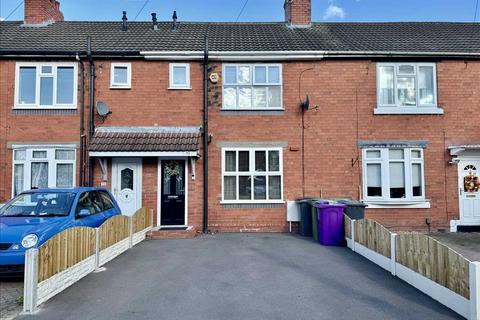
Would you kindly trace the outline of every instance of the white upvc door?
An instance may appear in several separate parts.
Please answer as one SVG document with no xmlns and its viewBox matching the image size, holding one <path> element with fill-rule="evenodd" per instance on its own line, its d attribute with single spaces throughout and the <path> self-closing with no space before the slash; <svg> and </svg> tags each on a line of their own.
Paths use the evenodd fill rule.
<svg viewBox="0 0 480 320">
<path fill-rule="evenodd" d="M 459 189 L 460 211 L 460 220 L 462 224 L 464 223 L 468 225 L 480 225 L 480 159 L 478 160 L 461 160 L 459 163 Z"/>
<path fill-rule="evenodd" d="M 113 159 L 112 172 L 112 191 L 119 205 L 123 215 L 132 216 L 137 210 L 141 208 L 142 202 L 142 163 L 140 158 L 127 158 L 125 159 Z"/>
</svg>

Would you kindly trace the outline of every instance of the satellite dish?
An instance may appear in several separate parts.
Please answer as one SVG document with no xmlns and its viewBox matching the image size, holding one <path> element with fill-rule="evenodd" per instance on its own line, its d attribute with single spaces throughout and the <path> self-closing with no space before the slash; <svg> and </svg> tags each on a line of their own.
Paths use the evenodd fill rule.
<svg viewBox="0 0 480 320">
<path fill-rule="evenodd" d="M 99 116 L 104 117 L 105 117 L 112 113 L 109 109 L 106 103 L 105 103 L 101 101 L 97 101 L 96 105 L 96 109 Z"/>
<path fill-rule="evenodd" d="M 310 106 L 310 99 L 308 95 L 307 94 L 306 99 L 302 104 L 303 109 L 305 110 L 309 110 Z"/>
</svg>

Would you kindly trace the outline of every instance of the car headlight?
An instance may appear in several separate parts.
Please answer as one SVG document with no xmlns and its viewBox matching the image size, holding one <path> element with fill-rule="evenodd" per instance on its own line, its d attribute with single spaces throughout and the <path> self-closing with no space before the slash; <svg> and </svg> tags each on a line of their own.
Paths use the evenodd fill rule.
<svg viewBox="0 0 480 320">
<path fill-rule="evenodd" d="M 23 238 L 21 243 L 23 247 L 27 249 L 30 248 L 34 247 L 37 243 L 38 242 L 38 238 L 37 235 L 33 234 L 28 234 Z"/>
</svg>

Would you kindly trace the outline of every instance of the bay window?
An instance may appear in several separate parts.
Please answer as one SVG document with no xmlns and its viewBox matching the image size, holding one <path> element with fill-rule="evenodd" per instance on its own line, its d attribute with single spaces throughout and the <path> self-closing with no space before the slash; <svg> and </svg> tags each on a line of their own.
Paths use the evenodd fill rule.
<svg viewBox="0 0 480 320">
<path fill-rule="evenodd" d="M 364 201 L 394 202 L 399 204 L 418 201 L 419 202 L 425 201 L 424 172 L 424 166 L 423 149 L 413 148 L 372 148 L 363 150 L 363 185 Z"/>
<path fill-rule="evenodd" d="M 14 108 L 21 109 L 76 109 L 77 91 L 76 63 L 17 63 L 16 68 L 15 97 L 15 103 Z"/>
<path fill-rule="evenodd" d="M 282 149 L 278 148 L 243 148 L 235 149 L 227 148 L 222 150 L 222 201 L 235 203 L 242 202 L 281 202 L 283 198 L 282 175 Z"/>
<path fill-rule="evenodd" d="M 223 66 L 223 109 L 244 110 L 262 110 L 283 109 L 282 96 L 282 67 L 278 64 L 259 64 L 249 65 L 241 64 L 237 65 L 227 64 Z"/>
<path fill-rule="evenodd" d="M 23 191 L 35 188 L 66 188 L 75 186 L 75 148 L 67 146 L 66 147 L 52 148 L 32 147 L 25 148 L 21 147 L 13 149 L 13 183 L 12 194 L 15 196 Z"/>
<path fill-rule="evenodd" d="M 440 114 L 444 111 L 437 107 L 436 65 L 433 63 L 379 63 L 377 66 L 377 105 L 376 114 L 389 113 L 413 113 Z"/>
</svg>

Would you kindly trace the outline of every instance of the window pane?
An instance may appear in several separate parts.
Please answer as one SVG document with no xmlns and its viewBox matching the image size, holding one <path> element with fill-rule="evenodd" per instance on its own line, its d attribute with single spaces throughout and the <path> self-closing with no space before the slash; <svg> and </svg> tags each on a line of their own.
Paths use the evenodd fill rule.
<svg viewBox="0 0 480 320">
<path fill-rule="evenodd" d="M 52 106 L 53 104 L 53 77 L 41 77 L 40 80 L 40 105 L 45 106 Z"/>
<path fill-rule="evenodd" d="M 412 193 L 414 197 L 417 197 L 422 196 L 422 188 L 423 190 L 422 181 L 422 169 L 421 164 L 412 164 Z"/>
<path fill-rule="evenodd" d="M 239 151 L 238 154 L 238 170 L 244 172 L 248 172 L 249 170 L 249 151 Z"/>
<path fill-rule="evenodd" d="M 60 188 L 63 187 L 73 187 L 73 174 L 74 176 L 73 164 L 57 164 L 56 186 Z"/>
<path fill-rule="evenodd" d="M 399 104 L 403 106 L 415 106 L 416 104 L 416 100 L 415 79 L 412 77 L 398 77 L 397 79 L 398 93 Z"/>
<path fill-rule="evenodd" d="M 183 66 L 176 66 L 174 67 L 173 68 L 173 84 L 176 85 L 187 85 L 187 68 Z"/>
<path fill-rule="evenodd" d="M 269 171 L 277 172 L 280 171 L 279 156 L 279 151 L 269 151 L 269 156 L 268 163 Z"/>
<path fill-rule="evenodd" d="M 239 179 L 239 199 L 242 200 L 251 200 L 251 177 L 249 176 L 240 176 Z"/>
<path fill-rule="evenodd" d="M 281 199 L 281 177 L 279 176 L 270 176 L 269 179 L 269 199 L 272 200 L 277 200 Z"/>
<path fill-rule="evenodd" d="M 255 83 L 259 84 L 263 84 L 267 83 L 267 68 L 264 66 L 256 66 L 255 69 Z"/>
<path fill-rule="evenodd" d="M 366 157 L 369 159 L 377 159 L 381 158 L 381 151 L 379 150 L 370 150 L 366 152 Z"/>
<path fill-rule="evenodd" d="M 24 191 L 24 165 L 22 164 L 15 164 L 14 167 L 14 196 L 15 196 Z"/>
<path fill-rule="evenodd" d="M 236 200 L 236 177 L 234 176 L 225 176 L 224 179 L 224 200 Z"/>
<path fill-rule="evenodd" d="M 227 108 L 235 108 L 237 104 L 236 102 L 237 98 L 237 93 L 236 88 L 232 87 L 226 87 L 223 92 L 224 96 L 224 107 Z"/>
<path fill-rule="evenodd" d="M 266 176 L 255 176 L 254 179 L 254 199 L 257 200 L 266 200 Z"/>
<path fill-rule="evenodd" d="M 236 171 L 236 152 L 234 151 L 226 151 L 225 154 L 225 171 L 229 172 L 233 172 Z"/>
<path fill-rule="evenodd" d="M 250 66 L 240 66 L 238 69 L 238 84 L 249 84 L 251 83 L 250 78 Z"/>
<path fill-rule="evenodd" d="M 18 104 L 35 104 L 36 86 L 36 67 L 21 67 L 19 73 L 19 99 Z"/>
<path fill-rule="evenodd" d="M 254 90 L 254 107 L 259 108 L 266 108 L 267 106 L 267 88 L 265 87 L 255 87 Z"/>
<path fill-rule="evenodd" d="M 418 79 L 419 93 L 420 104 L 434 104 L 434 86 L 433 67 L 428 67 L 421 66 L 419 69 Z"/>
<path fill-rule="evenodd" d="M 421 151 L 419 150 L 412 150 L 411 153 L 411 157 L 415 159 L 421 159 L 422 157 Z"/>
<path fill-rule="evenodd" d="M 252 106 L 252 88 L 250 87 L 242 87 L 238 89 L 239 95 L 239 107 L 242 108 L 251 108 Z"/>
<path fill-rule="evenodd" d="M 406 198 L 405 179 L 404 163 L 390 163 L 390 198 Z"/>
<path fill-rule="evenodd" d="M 379 98 L 380 104 L 384 105 L 391 104 L 395 104 L 394 97 L 394 67 L 392 66 L 390 67 L 380 67 Z"/>
<path fill-rule="evenodd" d="M 237 82 L 237 68 L 234 66 L 226 66 L 225 69 L 224 83 L 229 84 L 236 84 Z"/>
<path fill-rule="evenodd" d="M 128 68 L 126 67 L 115 66 L 114 69 L 114 83 L 117 84 L 127 84 L 128 80 Z"/>
<path fill-rule="evenodd" d="M 280 68 L 277 66 L 271 66 L 269 67 L 268 68 L 268 82 L 271 84 L 280 84 Z"/>
<path fill-rule="evenodd" d="M 31 164 L 31 188 L 47 188 L 48 186 L 48 163 L 46 162 L 35 162 Z"/>
<path fill-rule="evenodd" d="M 73 104 L 74 98 L 74 67 L 58 67 L 57 72 L 57 104 Z"/>
<path fill-rule="evenodd" d="M 399 68 L 399 74 L 412 75 L 416 74 L 415 73 L 415 67 L 412 65 L 400 65 Z"/>
<path fill-rule="evenodd" d="M 367 164 L 367 196 L 372 197 L 381 197 L 382 195 L 382 184 L 381 179 L 382 181 L 381 172 L 381 165 L 379 164 Z"/>
<path fill-rule="evenodd" d="M 278 86 L 274 86 L 276 87 L 269 87 L 268 92 L 268 106 L 271 108 L 281 108 L 282 105 L 281 100 L 281 88 Z"/>
<path fill-rule="evenodd" d="M 16 150 L 14 155 L 14 159 L 17 160 L 25 160 L 26 158 L 26 151 L 24 150 Z"/>
<path fill-rule="evenodd" d="M 41 73 L 44 74 L 52 74 L 52 66 L 42 66 L 41 69 Z"/>
<path fill-rule="evenodd" d="M 255 154 L 255 171 L 260 172 L 265 172 L 266 170 L 266 152 L 264 151 L 256 151 Z"/>
<path fill-rule="evenodd" d="M 400 149 L 391 149 L 393 150 L 389 150 L 389 154 L 390 160 L 397 159 L 404 159 L 404 150 Z"/>
<path fill-rule="evenodd" d="M 35 159 L 43 159 L 47 158 L 47 151 L 33 151 L 32 156 Z"/>
<path fill-rule="evenodd" d="M 55 156 L 56 160 L 75 160 L 75 151 L 73 150 L 56 150 L 55 152 Z"/>
<path fill-rule="evenodd" d="M 104 210 L 108 210 L 114 208 L 114 205 L 112 200 L 110 196 L 107 192 L 103 191 L 99 191 L 99 194 L 102 200 Z"/>
</svg>

